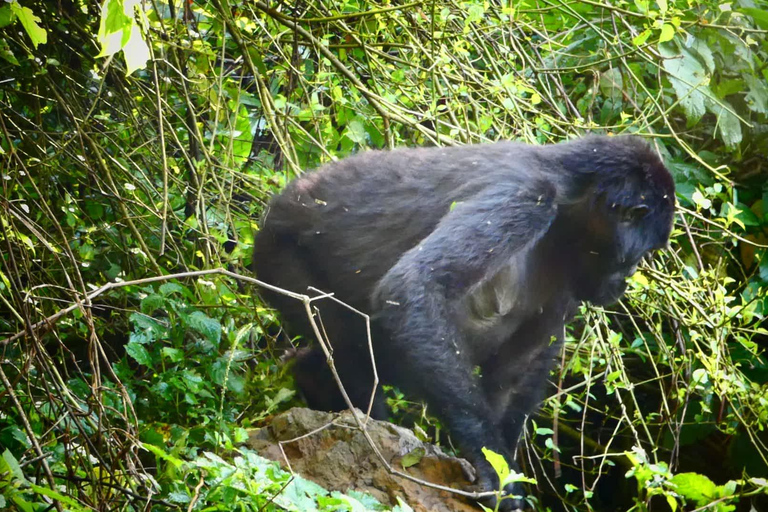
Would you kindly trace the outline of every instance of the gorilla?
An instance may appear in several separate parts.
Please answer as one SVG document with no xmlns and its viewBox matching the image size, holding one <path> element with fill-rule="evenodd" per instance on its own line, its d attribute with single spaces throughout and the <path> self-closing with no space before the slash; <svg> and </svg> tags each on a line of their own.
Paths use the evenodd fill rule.
<svg viewBox="0 0 768 512">
<path fill-rule="evenodd" d="M 255 240 L 254 268 L 261 281 L 302 294 L 311 285 L 370 315 L 377 370 L 383 381 L 423 400 L 446 425 L 463 456 L 474 465 L 480 490 L 498 490 L 498 479 L 482 452 L 483 446 L 503 455 L 511 464 L 526 416 L 533 411 L 545 392 L 547 378 L 563 339 L 564 327 L 582 301 L 607 306 L 619 299 L 642 257 L 667 244 L 674 216 L 674 181 L 658 156 L 642 139 L 634 136 L 591 136 L 563 143 L 535 146 L 510 141 L 458 147 L 435 147 L 363 152 L 298 177 L 272 199 Z M 363 319 L 334 301 L 317 301 L 322 326 L 333 347 L 336 369 L 353 405 L 367 410 L 374 380 Z M 293 369 L 297 384 L 311 408 L 333 411 L 347 408 L 319 346 L 299 350 Z M 302 303 L 266 290 L 264 299 L 279 311 L 291 334 L 315 339 Z M 501 511 L 522 508 L 520 485 L 510 483 L 500 504 Z M 387 413 L 380 388 L 375 390 L 372 416 L 386 419 Z"/>
</svg>

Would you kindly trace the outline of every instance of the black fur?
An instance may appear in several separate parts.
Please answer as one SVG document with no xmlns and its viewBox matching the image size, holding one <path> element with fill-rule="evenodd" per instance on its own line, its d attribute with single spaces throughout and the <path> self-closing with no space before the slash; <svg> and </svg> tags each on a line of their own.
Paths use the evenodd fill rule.
<svg viewBox="0 0 768 512">
<path fill-rule="evenodd" d="M 480 488 L 494 490 L 498 481 L 480 451 L 483 446 L 502 454 L 511 461 L 525 417 L 540 400 L 564 327 L 581 300 L 604 306 L 618 300 L 626 288 L 625 280 L 644 255 L 665 245 L 670 233 L 674 204 L 674 182 L 658 157 L 639 137 L 591 137 L 541 148 L 510 142 L 459 147 L 370 151 L 328 165 L 293 181 L 272 201 L 255 243 L 254 263 L 259 279 L 293 291 L 306 292 L 308 286 L 335 293 L 336 298 L 373 315 L 376 365 L 382 379 L 424 399 L 448 427 L 463 454 L 477 467 Z M 362 318 L 329 301 L 320 302 L 321 321 L 335 350 L 336 366 L 354 405 L 366 409 L 373 381 Z M 310 407 L 327 410 L 345 409 L 318 347 L 303 351 L 295 366 L 297 379 Z M 281 312 L 292 333 L 314 339 L 300 302 L 269 292 L 265 298 Z M 387 417 L 378 389 L 374 416 Z M 520 507 L 519 501 L 503 500 L 502 511 Z M 479 365 L 482 377 L 472 371 Z"/>
</svg>

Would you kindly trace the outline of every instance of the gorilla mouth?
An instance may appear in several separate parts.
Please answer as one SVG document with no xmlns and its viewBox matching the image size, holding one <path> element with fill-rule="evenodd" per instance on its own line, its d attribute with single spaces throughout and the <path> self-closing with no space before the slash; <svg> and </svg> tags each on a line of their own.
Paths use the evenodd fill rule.
<svg viewBox="0 0 768 512">
<path fill-rule="evenodd" d="M 594 297 L 588 300 L 593 304 L 600 306 L 608 306 L 618 301 L 622 296 L 626 290 L 628 285 L 626 279 L 633 274 L 617 273 L 612 275 L 597 289 Z"/>
</svg>

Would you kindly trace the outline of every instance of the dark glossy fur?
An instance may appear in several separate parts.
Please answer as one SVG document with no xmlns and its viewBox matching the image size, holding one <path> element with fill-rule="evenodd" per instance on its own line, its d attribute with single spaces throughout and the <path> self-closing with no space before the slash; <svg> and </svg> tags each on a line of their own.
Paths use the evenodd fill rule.
<svg viewBox="0 0 768 512">
<path fill-rule="evenodd" d="M 589 137 L 566 143 L 538 147 L 511 142 L 459 147 L 370 151 L 336 162 L 295 179 L 271 203 L 255 243 L 254 265 L 260 280 L 300 293 L 312 285 L 371 315 L 377 368 L 383 380 L 423 399 L 446 424 L 462 452 L 476 467 L 481 489 L 494 490 L 498 481 L 480 451 L 484 446 L 512 459 L 525 417 L 541 399 L 552 362 L 559 349 L 564 326 L 581 300 L 604 306 L 618 300 L 625 290 L 625 280 L 644 255 L 665 245 L 670 233 L 674 204 L 674 182 L 658 157 L 639 137 Z M 363 320 L 327 300 L 319 303 L 322 323 L 335 350 L 335 361 L 346 390 L 356 406 L 366 409 L 373 382 Z M 318 346 L 301 351 L 294 368 L 297 381 L 311 408 L 337 410 L 345 408 Z M 276 294 L 264 294 L 269 303 L 280 310 L 291 334 L 314 340 L 301 303 Z M 378 390 L 374 416 L 387 417 Z M 502 511 L 518 507 L 521 503 L 504 499 Z"/>
</svg>

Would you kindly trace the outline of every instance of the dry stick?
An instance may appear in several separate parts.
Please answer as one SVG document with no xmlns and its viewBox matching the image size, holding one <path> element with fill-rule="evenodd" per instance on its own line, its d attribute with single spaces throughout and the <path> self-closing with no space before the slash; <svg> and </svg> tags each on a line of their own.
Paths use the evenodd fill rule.
<svg viewBox="0 0 768 512">
<path fill-rule="evenodd" d="M 263 506 L 259 508 L 257 512 L 262 512 L 268 506 L 286 489 L 288 485 L 294 481 L 295 477 L 292 475 L 280 489 L 272 496 L 267 501 Z"/>
<path fill-rule="evenodd" d="M 368 346 L 374 375 L 374 380 L 370 399 L 367 411 L 366 412 L 366 424 L 370 416 L 375 397 L 376 390 L 380 381 L 378 376 L 377 367 L 374 355 L 370 325 L 370 319 L 369 315 L 365 314 L 340 300 L 334 297 L 333 294 L 325 294 L 312 298 L 315 300 L 322 298 L 329 298 L 340 305 L 363 317 L 365 321 Z M 313 287 L 309 287 L 310 290 L 319 293 L 324 293 Z"/>
<path fill-rule="evenodd" d="M 278 448 L 280 449 L 281 453 L 290 473 L 294 474 L 290 461 L 285 452 L 282 445 L 292 443 L 311 436 L 324 430 L 332 426 L 345 426 L 335 423 L 339 419 L 335 419 L 311 431 L 296 437 L 286 440 L 278 441 Z"/>
<path fill-rule="evenodd" d="M 187 512 L 191 512 L 192 511 L 200 496 L 200 491 L 205 482 L 205 474 L 203 473 L 200 477 L 198 483 L 194 489 L 194 493 L 187 509 Z"/>
<path fill-rule="evenodd" d="M 355 407 L 349 398 L 336 370 L 333 358 L 330 352 L 328 341 L 324 339 L 312 314 L 310 306 L 311 302 L 323 298 L 331 298 L 353 311 L 358 311 L 350 306 L 326 294 L 320 297 L 310 297 L 304 294 L 295 293 L 269 284 L 254 278 L 246 276 L 221 268 L 193 271 L 126 281 L 106 283 L 86 296 L 88 304 L 95 298 L 107 291 L 118 288 L 192 277 L 199 277 L 207 275 L 218 274 L 252 283 L 277 293 L 299 300 L 303 303 L 307 316 L 316 337 L 325 355 L 334 378 L 347 406 L 352 413 L 358 428 L 362 431 L 370 447 L 388 472 L 424 486 L 474 499 L 497 495 L 497 491 L 475 492 L 469 492 L 437 484 L 420 479 L 394 469 L 384 457 L 367 430 L 366 425 L 355 411 Z M 78 302 L 58 312 L 31 326 L 26 330 L 18 332 L 10 337 L 0 341 L 0 346 L 4 346 L 34 331 L 46 326 L 51 326 L 62 317 L 79 307 L 82 302 Z M 369 319 L 366 319 L 369 341 L 369 348 L 372 353 L 372 345 L 370 336 Z M 6 387 L 10 390 L 10 383 L 6 383 Z M 41 450 L 38 455 L 43 455 Z"/>
<path fill-rule="evenodd" d="M 162 220 L 160 245 L 159 256 L 163 256 L 165 252 L 166 237 L 168 230 L 168 214 L 169 194 L 168 171 L 168 164 L 165 140 L 164 123 L 165 122 L 162 107 L 162 99 L 159 82 L 157 61 L 154 57 L 154 51 L 150 48 L 152 54 L 153 78 L 157 102 L 158 130 L 160 144 L 163 175 L 163 197 Z"/>
</svg>

